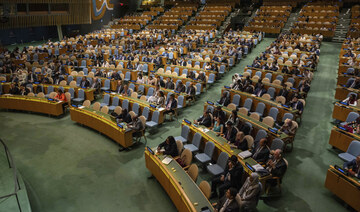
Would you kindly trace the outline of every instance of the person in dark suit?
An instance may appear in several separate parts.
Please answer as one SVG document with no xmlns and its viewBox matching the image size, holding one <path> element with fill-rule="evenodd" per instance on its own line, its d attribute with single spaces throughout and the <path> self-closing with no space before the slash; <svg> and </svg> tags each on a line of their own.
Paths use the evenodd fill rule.
<svg viewBox="0 0 360 212">
<path fill-rule="evenodd" d="M 36 75 L 30 70 L 27 77 L 27 82 L 28 84 L 32 84 L 38 81 L 38 79 Z"/>
<path fill-rule="evenodd" d="M 277 95 L 277 96 L 281 96 L 285 97 L 286 100 L 287 97 L 289 92 L 286 88 L 286 85 L 283 85 L 282 88 Z"/>
<path fill-rule="evenodd" d="M 223 92 L 223 93 L 219 101 L 217 101 L 217 103 L 223 106 L 228 106 L 226 105 L 230 104 L 230 98 L 228 96 L 228 92 Z"/>
<path fill-rule="evenodd" d="M 192 70 L 188 71 L 187 75 L 187 79 L 188 78 L 195 80 L 196 79 L 196 75 L 195 75 L 194 71 L 190 71 Z"/>
<path fill-rule="evenodd" d="M 178 152 L 177 146 L 175 140 L 173 136 L 169 136 L 165 141 L 159 144 L 157 150 L 160 151 L 163 147 L 164 149 L 164 151 L 162 153 L 166 155 L 172 155 L 170 156 L 175 157 L 179 155 Z"/>
<path fill-rule="evenodd" d="M 119 74 L 115 71 L 113 71 L 111 77 L 111 79 L 118 80 L 122 80 Z"/>
<path fill-rule="evenodd" d="M 80 87 L 83 88 L 88 88 L 90 86 L 90 82 L 87 80 L 85 76 L 83 76 L 81 82 L 80 83 Z"/>
<path fill-rule="evenodd" d="M 10 88 L 9 93 L 13 95 L 19 95 L 20 94 L 20 90 L 17 84 L 16 83 L 12 83 L 10 86 Z"/>
<path fill-rule="evenodd" d="M 122 122 L 131 123 L 132 120 L 130 115 L 127 110 L 127 109 L 124 108 L 118 116 L 116 116 L 117 120 L 117 122 Z"/>
<path fill-rule="evenodd" d="M 233 144 L 235 141 L 237 132 L 238 132 L 236 128 L 234 127 L 234 123 L 230 121 L 228 121 L 227 120 L 226 125 L 225 131 L 223 136 L 228 142 L 229 143 Z"/>
<path fill-rule="evenodd" d="M 217 106 L 213 113 L 213 118 L 216 119 L 214 118 L 219 117 L 221 122 L 221 123 L 225 123 L 226 121 L 226 115 L 224 111 L 222 110 L 221 106 Z M 233 121 L 232 123 L 234 123 Z"/>
<path fill-rule="evenodd" d="M 259 144 L 255 144 L 255 148 L 252 151 L 252 158 L 258 162 L 260 163 L 264 163 L 268 160 L 270 152 L 270 150 L 268 146 L 267 145 L 267 140 L 266 138 L 262 138 L 258 143 Z"/>
<path fill-rule="evenodd" d="M 95 93 L 98 93 L 101 86 L 101 84 L 97 77 L 96 76 L 93 80 L 92 85 L 91 83 L 90 88 L 95 89 Z"/>
<path fill-rule="evenodd" d="M 233 155 L 229 158 L 225 171 L 221 174 L 222 175 L 216 177 L 212 180 L 211 189 L 212 193 L 211 197 L 217 197 L 217 193 L 216 189 L 218 188 L 220 197 L 224 195 L 225 191 L 231 187 L 237 189 L 238 191 L 241 187 L 241 183 L 243 172 L 243 168 L 241 164 L 239 162 L 237 156 Z"/>
<path fill-rule="evenodd" d="M 170 78 L 167 78 L 165 85 L 165 88 L 168 89 L 173 90 L 174 88 L 174 84 L 171 80 Z"/>
<path fill-rule="evenodd" d="M 258 88 L 256 88 L 253 94 L 257 96 L 257 97 L 261 97 L 262 95 L 266 93 L 266 89 L 265 89 L 263 84 L 261 83 Z"/>
<path fill-rule="evenodd" d="M 205 111 L 203 114 L 203 116 L 202 116 L 196 120 L 194 120 L 194 123 L 200 125 L 202 125 L 206 127 L 211 127 L 212 123 L 212 119 L 211 118 L 210 113 L 209 111 Z"/>
<path fill-rule="evenodd" d="M 358 155 L 354 160 L 347 162 L 344 164 L 344 169 L 348 170 L 348 171 L 351 176 L 356 176 L 354 177 L 360 178 L 360 155 Z"/>
<path fill-rule="evenodd" d="M 285 173 L 287 169 L 287 164 L 283 158 L 282 156 L 282 152 L 280 149 L 276 149 L 273 154 L 273 157 L 268 160 L 265 167 L 272 175 L 272 177 L 277 177 L 282 178 Z M 276 185 L 277 181 L 276 179 L 268 179 L 265 183 L 271 186 L 272 186 Z"/>
<path fill-rule="evenodd" d="M 164 80 L 162 80 L 160 76 L 158 76 L 156 77 L 157 81 L 157 84 L 161 87 L 165 87 L 165 83 Z"/>
<path fill-rule="evenodd" d="M 244 135 L 249 135 L 250 131 L 251 131 L 251 127 L 247 124 L 246 123 L 241 121 L 242 120 L 238 120 L 238 122 L 237 126 L 236 126 L 238 130 L 244 133 Z"/>
<path fill-rule="evenodd" d="M 189 87 L 186 89 L 186 94 L 189 96 L 186 96 L 186 100 L 195 100 L 196 90 L 195 85 L 194 87 L 194 83 L 191 83 Z"/>
<path fill-rule="evenodd" d="M 122 93 L 124 89 L 124 85 L 122 84 L 122 80 L 118 80 L 117 85 L 117 87 L 115 92 L 119 94 L 121 94 Z"/>
<path fill-rule="evenodd" d="M 226 194 L 220 199 L 215 207 L 215 211 L 218 212 L 237 212 L 239 211 L 239 207 L 237 202 L 235 199 L 236 193 L 237 195 L 237 190 L 234 188 L 229 188 L 226 192 Z"/>
<path fill-rule="evenodd" d="M 183 81 L 179 81 L 178 85 L 175 90 L 177 92 L 184 93 L 186 89 L 186 88 L 182 82 Z"/>
<path fill-rule="evenodd" d="M 174 111 L 177 107 L 177 100 L 175 99 L 175 95 L 173 94 L 171 94 L 169 100 L 168 98 L 165 105 L 165 109 L 164 114 L 172 113 L 176 112 Z"/>
<path fill-rule="evenodd" d="M 302 102 L 298 100 L 298 96 L 296 96 L 298 95 L 294 96 L 290 103 L 290 107 L 296 110 L 297 109 L 299 114 L 302 114 L 304 107 L 303 103 Z"/>
<path fill-rule="evenodd" d="M 139 119 L 138 115 L 135 115 L 132 119 L 131 123 L 127 124 L 128 128 L 133 130 L 133 137 L 136 137 L 141 136 L 141 131 L 145 129 L 145 127 L 141 120 Z"/>
<path fill-rule="evenodd" d="M 31 92 L 29 88 L 22 85 L 21 87 L 20 85 L 20 89 L 19 94 L 24 96 L 29 95 L 27 94 Z"/>
<path fill-rule="evenodd" d="M 354 81 L 348 81 L 346 85 L 345 86 L 345 87 L 350 88 L 359 89 L 360 87 L 360 78 L 358 77 L 356 77 Z"/>
</svg>

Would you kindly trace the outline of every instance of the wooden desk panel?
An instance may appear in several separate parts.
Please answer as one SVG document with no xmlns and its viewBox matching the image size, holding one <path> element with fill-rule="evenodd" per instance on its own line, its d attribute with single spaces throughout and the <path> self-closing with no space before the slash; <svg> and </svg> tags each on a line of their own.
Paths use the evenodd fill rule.
<svg viewBox="0 0 360 212">
<path fill-rule="evenodd" d="M 356 134 L 344 131 L 336 127 L 332 127 L 334 128 L 331 130 L 330 140 L 329 138 L 329 144 L 338 149 L 344 151 L 342 152 L 346 152 L 350 144 L 353 140 L 360 140 L 360 136 Z"/>
<path fill-rule="evenodd" d="M 334 194 L 344 201 L 353 208 L 357 211 L 360 211 L 360 183 L 355 180 L 352 178 L 346 176 L 339 172 L 335 169 L 331 167 L 331 168 L 328 169 L 326 178 L 325 183 L 325 187 L 331 191 Z"/>
<path fill-rule="evenodd" d="M 145 162 L 146 166 L 153 175 L 162 186 L 172 200 L 178 211 L 183 212 L 190 212 L 201 211 L 201 208 L 206 206 L 211 210 L 209 211 L 214 211 L 213 207 L 207 199 L 203 194 L 200 189 L 192 179 L 186 173 L 177 162 L 173 160 L 169 165 L 163 164 L 160 159 L 156 156 L 149 153 L 149 151 L 145 150 Z M 176 172 L 173 172 L 171 168 L 175 168 Z"/>
<path fill-rule="evenodd" d="M 133 145 L 132 131 L 127 131 L 123 130 L 117 126 L 116 122 L 112 122 L 112 121 L 100 116 L 96 114 L 91 111 L 87 111 L 79 108 L 70 107 L 70 110 L 71 120 L 91 128 L 107 136 L 124 147 L 126 148 Z"/>
<path fill-rule="evenodd" d="M 50 115 L 57 116 L 64 114 L 63 105 L 67 102 L 60 102 L 50 101 L 44 98 L 30 97 L 26 96 L 8 95 L 1 95 L 0 98 L 0 108 L 17 110 L 24 111 L 29 111 L 33 112 L 46 114 Z"/>
</svg>

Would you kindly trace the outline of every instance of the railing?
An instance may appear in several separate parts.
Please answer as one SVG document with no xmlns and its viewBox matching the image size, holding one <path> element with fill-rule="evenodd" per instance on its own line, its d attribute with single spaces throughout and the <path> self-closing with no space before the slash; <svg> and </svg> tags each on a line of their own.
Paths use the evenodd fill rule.
<svg viewBox="0 0 360 212">
<path fill-rule="evenodd" d="M 18 207 L 20 212 L 22 211 L 21 208 L 18 196 L 18 191 L 21 189 L 20 186 L 18 179 L 17 170 L 15 164 L 8 148 L 5 143 L 4 143 L 2 139 L 0 139 L 0 143 L 3 145 L 7 159 L 9 167 L 13 169 L 13 173 L 14 183 L 15 184 L 14 188 L 14 192 L 3 196 L 0 196 L 0 200 L 6 198 L 13 196 L 15 196 L 17 201 Z"/>
</svg>

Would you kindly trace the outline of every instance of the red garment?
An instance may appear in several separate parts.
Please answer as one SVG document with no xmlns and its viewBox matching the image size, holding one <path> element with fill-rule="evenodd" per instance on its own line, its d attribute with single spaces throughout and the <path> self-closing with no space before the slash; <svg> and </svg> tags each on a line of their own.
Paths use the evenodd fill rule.
<svg viewBox="0 0 360 212">
<path fill-rule="evenodd" d="M 66 102 L 67 101 L 66 97 L 64 93 L 60 94 L 62 95 L 57 94 L 55 97 L 56 100 L 57 98 L 57 100 Z"/>
</svg>

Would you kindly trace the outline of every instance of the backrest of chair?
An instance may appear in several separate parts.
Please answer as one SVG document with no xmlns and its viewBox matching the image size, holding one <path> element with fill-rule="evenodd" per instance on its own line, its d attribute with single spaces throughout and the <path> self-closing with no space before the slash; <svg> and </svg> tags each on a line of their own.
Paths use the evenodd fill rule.
<svg viewBox="0 0 360 212">
<path fill-rule="evenodd" d="M 210 184 L 206 181 L 205 180 L 203 181 L 199 184 L 200 191 L 201 190 L 207 199 L 209 199 L 211 195 L 211 188 Z"/>
<path fill-rule="evenodd" d="M 133 120 L 133 118 L 137 115 L 132 111 L 130 111 L 129 114 Z"/>
<path fill-rule="evenodd" d="M 110 88 L 110 80 L 108 79 L 106 79 L 104 85 L 105 86 L 103 87 Z"/>
<path fill-rule="evenodd" d="M 59 84 L 62 86 L 66 86 L 67 84 L 68 83 L 64 80 L 62 80 Z"/>
<path fill-rule="evenodd" d="M 159 111 L 154 111 L 152 115 L 152 121 L 156 122 L 154 123 L 159 123 Z"/>
<path fill-rule="evenodd" d="M 143 128 L 142 130 L 145 130 L 146 124 L 146 118 L 143 116 L 139 116 L 140 121 L 142 122 Z M 179 154 L 180 154 L 180 153 L 179 152 Z"/>
<path fill-rule="evenodd" d="M 245 101 L 244 106 L 242 107 L 244 107 L 250 111 L 251 109 L 252 104 L 253 100 L 249 98 L 248 97 Z"/>
<path fill-rule="evenodd" d="M 65 95 L 67 102 L 71 102 L 71 94 L 69 92 L 65 92 Z"/>
<path fill-rule="evenodd" d="M 192 157 L 192 152 L 188 149 L 184 149 L 181 155 L 181 158 L 185 160 L 183 161 L 185 166 L 187 166 L 191 164 L 193 156 Z"/>
<path fill-rule="evenodd" d="M 188 136 L 190 128 L 186 125 L 183 125 L 182 128 L 181 133 L 181 137 L 186 138 L 184 139 L 188 139 Z"/>
<path fill-rule="evenodd" d="M 254 138 L 250 135 L 247 135 L 243 138 L 247 141 L 248 147 L 248 149 L 252 149 L 251 148 L 254 142 Z"/>
<path fill-rule="evenodd" d="M 77 87 L 76 82 L 77 81 L 71 81 L 69 85 L 71 87 Z"/>
<path fill-rule="evenodd" d="M 97 111 L 99 111 L 101 106 L 100 102 L 95 102 L 93 106 L 93 109 Z"/>
<path fill-rule="evenodd" d="M 270 94 L 266 93 L 261 96 L 261 97 L 267 100 L 271 100 L 271 98 Z"/>
<path fill-rule="evenodd" d="M 281 139 L 277 138 L 273 140 L 271 146 L 270 145 L 270 150 L 274 150 L 279 149 L 283 150 L 284 144 L 284 143 Z"/>
<path fill-rule="evenodd" d="M 140 100 L 146 101 L 146 96 L 142 95 L 140 98 Z"/>
<path fill-rule="evenodd" d="M 266 116 L 262 121 L 262 122 L 270 127 L 273 127 L 274 123 L 274 119 L 270 116 Z"/>
<path fill-rule="evenodd" d="M 197 134 L 196 132 L 192 140 L 192 144 L 198 148 L 200 147 L 201 140 L 202 138 L 201 134 L 197 132 Z"/>
<path fill-rule="evenodd" d="M 119 104 L 119 98 L 116 96 L 115 96 L 112 101 L 112 104 L 110 105 L 114 106 L 118 106 Z"/>
<path fill-rule="evenodd" d="M 105 94 L 104 97 L 103 103 L 109 104 L 110 100 L 110 95 L 109 94 Z"/>
<path fill-rule="evenodd" d="M 122 107 L 123 109 L 127 109 L 128 111 L 129 107 L 129 101 L 126 99 L 122 101 Z"/>
<path fill-rule="evenodd" d="M 83 106 L 88 107 L 90 107 L 91 103 L 90 100 L 86 100 L 83 102 Z"/>
<path fill-rule="evenodd" d="M 216 164 L 220 166 L 221 168 L 225 170 L 229 156 L 226 152 L 221 152 L 217 160 Z"/>
<path fill-rule="evenodd" d="M 177 99 L 178 101 L 178 105 L 183 106 L 184 104 L 184 96 L 181 95 L 177 97 L 179 98 Z"/>
<path fill-rule="evenodd" d="M 286 103 L 286 98 L 283 96 L 277 96 L 275 101 L 279 103 L 284 104 Z"/>
<path fill-rule="evenodd" d="M 37 94 L 37 97 L 44 98 L 45 96 L 46 95 L 42 92 L 41 92 Z"/>
<path fill-rule="evenodd" d="M 275 107 L 271 107 L 273 108 L 270 108 L 268 116 L 272 117 L 274 120 L 277 120 L 277 116 L 279 112 L 279 110 Z"/>
<path fill-rule="evenodd" d="M 248 109 L 244 107 L 241 107 L 241 109 L 240 107 L 238 112 L 242 114 L 247 115 L 248 113 Z"/>
<path fill-rule="evenodd" d="M 257 142 L 261 140 L 262 138 L 266 138 L 267 136 L 267 132 L 264 130 L 261 129 L 259 130 L 258 131 L 255 138 L 255 142 Z"/>
<path fill-rule="evenodd" d="M 32 92 L 30 92 L 30 94 L 29 92 L 27 96 L 32 97 L 34 97 L 36 95 Z"/>
<path fill-rule="evenodd" d="M 109 110 L 108 106 L 104 106 L 101 108 L 101 112 L 107 114 Z"/>
<path fill-rule="evenodd" d="M 252 119 L 259 121 L 260 119 L 260 118 L 259 114 L 255 113 L 251 113 L 250 116 Z"/>
<path fill-rule="evenodd" d="M 236 110 L 237 107 L 236 106 L 234 103 L 230 103 L 227 107 L 231 110 Z"/>
<path fill-rule="evenodd" d="M 198 175 L 198 166 L 195 164 L 191 164 L 188 170 L 188 174 L 192 179 L 195 183 L 196 182 Z M 182 144 L 181 140 L 180 143 Z"/>
<path fill-rule="evenodd" d="M 276 91 L 274 87 L 269 87 L 267 91 L 267 95 L 268 93 L 273 99 L 275 95 L 275 91 Z"/>
<path fill-rule="evenodd" d="M 48 95 L 50 96 L 48 97 L 53 99 L 56 95 L 58 93 L 54 92 L 52 92 Z"/>
<path fill-rule="evenodd" d="M 120 106 L 116 106 L 114 110 L 114 112 L 118 115 L 120 115 L 122 111 L 122 108 Z"/>
<path fill-rule="evenodd" d="M 182 141 L 177 140 L 176 143 L 179 156 L 180 154 L 181 156 L 181 154 L 183 150 L 183 145 Z M 142 117 L 146 118 L 143 116 L 142 116 Z"/>
<path fill-rule="evenodd" d="M 85 94 L 83 89 L 79 89 L 78 94 L 78 98 L 80 98 L 84 99 L 85 98 Z"/>
<path fill-rule="evenodd" d="M 205 154 L 211 158 L 212 158 L 213 153 L 215 148 L 215 144 L 212 142 L 208 141 L 205 146 L 204 151 Z"/>
<path fill-rule="evenodd" d="M 233 97 L 232 103 L 236 105 L 236 106 L 240 106 L 239 105 L 240 102 L 241 96 L 237 94 L 236 93 Z"/>
<path fill-rule="evenodd" d="M 138 103 L 134 103 L 132 107 L 132 110 L 135 114 L 139 114 L 139 104 Z"/>
<path fill-rule="evenodd" d="M 260 102 L 257 104 L 256 111 L 257 112 L 261 114 L 263 114 L 266 106 L 265 105 L 264 103 Z"/>
<path fill-rule="evenodd" d="M 352 122 L 356 120 L 359 116 L 360 115 L 356 112 L 350 112 L 347 117 L 346 120 L 346 122 Z"/>
<path fill-rule="evenodd" d="M 149 107 L 144 107 L 143 112 L 142 110 L 142 114 L 146 119 L 147 121 L 149 117 Z"/>
<path fill-rule="evenodd" d="M 360 142 L 355 140 L 353 140 L 350 144 L 347 150 L 347 154 L 348 153 L 356 157 L 359 155 L 360 155 Z"/>
<path fill-rule="evenodd" d="M 137 92 L 133 92 L 131 95 L 132 98 L 138 98 L 138 93 Z"/>
</svg>

